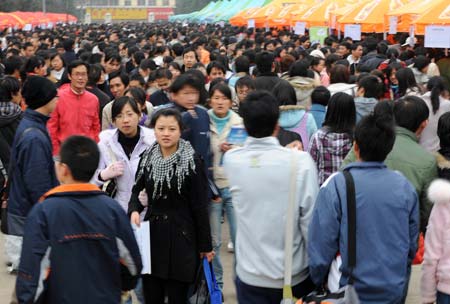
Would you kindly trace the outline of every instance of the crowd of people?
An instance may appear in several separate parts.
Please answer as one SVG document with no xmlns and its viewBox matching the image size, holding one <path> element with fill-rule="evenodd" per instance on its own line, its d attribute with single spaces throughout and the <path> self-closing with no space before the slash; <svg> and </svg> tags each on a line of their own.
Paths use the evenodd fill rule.
<svg viewBox="0 0 450 304">
<path fill-rule="evenodd" d="M 376 35 L 364 35 L 361 42 L 329 35 L 322 44 L 311 40 L 308 35 L 296 35 L 288 30 L 269 30 L 216 25 L 144 24 L 125 23 L 118 25 L 59 25 L 52 29 L 0 32 L 0 183 L 2 191 L 2 225 L 9 271 L 18 275 L 11 303 L 131 303 L 131 291 L 141 303 L 186 303 L 197 275 L 201 259 L 211 261 L 219 287 L 223 290 L 223 272 L 234 274 L 238 303 L 279 303 L 283 295 L 286 221 L 289 200 L 294 199 L 292 286 L 294 297 L 301 298 L 322 287 L 334 291 L 352 282 L 362 303 L 405 303 L 413 264 L 422 263 L 421 303 L 450 303 L 450 57 L 446 50 L 424 48 L 421 40 L 401 34 L 389 36 L 387 41 Z M 356 201 L 356 266 L 349 266 L 347 188 L 343 170 L 353 175 Z M 139 227 L 145 220 L 150 222 L 151 274 L 141 274 L 142 260 L 132 227 Z M 223 220 L 228 222 L 230 241 L 228 249 L 235 252 L 234 269 L 224 269 L 220 257 Z M 334 266 L 337 270 L 337 278 L 328 274 Z"/>
</svg>

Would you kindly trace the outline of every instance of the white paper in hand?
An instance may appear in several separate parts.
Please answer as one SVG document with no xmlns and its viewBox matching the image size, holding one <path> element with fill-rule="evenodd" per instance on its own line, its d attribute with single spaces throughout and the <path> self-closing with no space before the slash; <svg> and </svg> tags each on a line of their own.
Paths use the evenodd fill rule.
<svg viewBox="0 0 450 304">
<path fill-rule="evenodd" d="M 140 252 L 143 266 L 141 274 L 151 274 L 151 257 L 150 234 L 150 221 L 144 221 L 140 223 L 140 227 L 133 225 L 133 229 L 137 243 L 139 247 Z"/>
</svg>

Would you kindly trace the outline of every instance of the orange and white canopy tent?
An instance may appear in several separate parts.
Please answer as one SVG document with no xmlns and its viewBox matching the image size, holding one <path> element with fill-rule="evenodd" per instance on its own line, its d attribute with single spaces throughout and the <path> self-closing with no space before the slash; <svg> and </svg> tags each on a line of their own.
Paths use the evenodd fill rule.
<svg viewBox="0 0 450 304">
<path fill-rule="evenodd" d="M 269 26 L 289 26 L 293 25 L 293 17 L 297 15 L 302 14 L 307 10 L 314 4 L 314 0 L 302 0 L 297 3 L 286 5 L 277 15 L 269 16 L 267 20 Z"/>
<path fill-rule="evenodd" d="M 33 12 L 24 12 L 19 11 L 15 12 L 5 13 L 0 12 L 0 29 L 11 28 L 15 28 L 22 29 L 28 24 L 33 27 L 46 25 L 46 28 L 49 24 L 62 23 L 64 22 L 73 23 L 77 22 L 77 18 L 75 16 L 67 14 L 53 13 Z"/>
<path fill-rule="evenodd" d="M 370 0 L 370 1 L 361 3 L 357 5 L 355 9 L 352 10 L 337 20 L 339 24 L 361 24 L 361 32 L 376 32 L 381 33 L 385 31 L 386 27 L 386 22 L 384 16 L 390 11 L 397 9 L 405 4 L 406 0 Z"/>
<path fill-rule="evenodd" d="M 330 26 L 329 22 L 330 20 L 330 13 L 340 8 L 347 7 L 350 5 L 354 5 L 355 1 L 349 0 L 333 0 L 331 1 L 326 1 L 312 5 L 311 7 L 302 14 L 294 16 L 292 19 L 293 22 L 302 21 L 300 22 L 305 22 L 307 27 L 320 26 Z"/>
<path fill-rule="evenodd" d="M 450 25 L 450 4 L 448 0 L 444 0 L 439 3 L 437 3 L 429 10 L 423 14 L 416 20 L 415 20 L 414 24 L 419 25 Z"/>
<path fill-rule="evenodd" d="M 242 26 L 247 25 L 247 21 L 249 16 L 250 16 L 260 9 L 262 9 L 259 7 L 255 7 L 247 9 L 246 9 L 240 12 L 234 16 L 229 20 L 230 24 L 231 24 L 235 26 Z"/>
<path fill-rule="evenodd" d="M 424 14 L 435 7 L 443 3 L 448 3 L 448 0 L 413 0 L 413 1 L 393 11 L 387 13 L 387 19 L 391 16 L 395 16 L 398 18 L 397 31 L 400 32 L 408 32 L 412 23 L 413 23 Z M 418 25 L 415 30 L 415 34 L 424 34 L 424 25 Z"/>
</svg>

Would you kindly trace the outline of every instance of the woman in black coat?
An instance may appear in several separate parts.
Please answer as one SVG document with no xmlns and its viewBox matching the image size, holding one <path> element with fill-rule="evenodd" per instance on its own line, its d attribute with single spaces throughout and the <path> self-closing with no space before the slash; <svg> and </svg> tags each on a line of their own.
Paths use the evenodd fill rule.
<svg viewBox="0 0 450 304">
<path fill-rule="evenodd" d="M 145 303 L 164 303 L 165 293 L 169 298 L 169 303 L 186 303 L 189 285 L 194 281 L 200 258 L 206 256 L 210 261 L 213 257 L 208 214 L 207 179 L 204 172 L 202 160 L 197 156 L 189 143 L 180 138 L 182 129 L 180 113 L 176 110 L 169 108 L 158 111 L 152 119 L 152 124 L 155 129 L 156 143 L 143 153 L 136 175 L 136 182 L 129 205 L 129 211 L 132 223 L 140 225 L 140 214 L 148 204 L 144 220 L 150 220 L 151 260 L 151 267 L 152 275 L 142 275 Z M 145 189 L 146 195 L 140 192 Z"/>
</svg>

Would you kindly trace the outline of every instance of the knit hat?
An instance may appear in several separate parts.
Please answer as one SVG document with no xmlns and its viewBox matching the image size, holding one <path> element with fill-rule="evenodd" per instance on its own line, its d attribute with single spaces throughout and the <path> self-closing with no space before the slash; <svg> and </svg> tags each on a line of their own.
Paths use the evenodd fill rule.
<svg viewBox="0 0 450 304">
<path fill-rule="evenodd" d="M 25 82 L 22 89 L 22 95 L 27 105 L 31 109 L 37 109 L 45 105 L 57 96 L 57 90 L 55 85 L 49 79 L 39 76 L 29 76 Z"/>
</svg>

